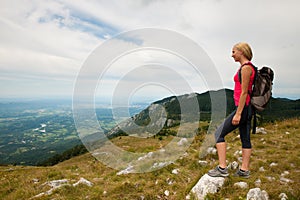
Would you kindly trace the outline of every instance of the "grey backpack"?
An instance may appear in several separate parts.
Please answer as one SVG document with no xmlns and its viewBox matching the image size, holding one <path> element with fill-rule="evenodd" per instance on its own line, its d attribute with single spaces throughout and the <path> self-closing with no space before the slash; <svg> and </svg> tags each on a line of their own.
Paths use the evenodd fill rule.
<svg viewBox="0 0 300 200">
<path fill-rule="evenodd" d="M 248 65 L 249 64 L 254 68 L 255 72 L 255 76 L 253 84 L 253 89 L 251 95 L 250 93 L 251 99 L 251 105 L 258 111 L 263 111 L 266 107 L 271 98 L 272 94 L 272 88 L 274 76 L 274 71 L 270 68 L 265 66 L 258 70 L 250 61 L 249 63 L 245 63 L 244 65 Z M 241 83 L 241 67 L 239 73 L 239 79 Z"/>
<path fill-rule="evenodd" d="M 272 88 L 274 76 L 274 71 L 270 68 L 265 66 L 258 70 L 250 61 L 249 63 L 243 64 L 245 65 L 249 64 L 254 68 L 255 72 L 255 76 L 253 84 L 253 89 L 251 94 L 250 95 L 251 99 L 251 103 L 253 110 L 254 119 L 253 126 L 253 131 L 251 132 L 255 133 L 256 131 L 256 111 L 263 111 L 266 107 L 271 98 L 272 94 Z M 239 73 L 239 78 L 240 82 L 241 82 L 241 66 Z"/>
<path fill-rule="evenodd" d="M 261 70 L 256 70 L 256 73 L 254 82 L 253 87 L 253 91 L 251 95 L 251 103 L 256 110 L 259 111 L 263 111 L 270 100 L 272 95 L 272 89 L 274 74 L 273 70 L 270 68 L 265 66 L 260 69 Z"/>
</svg>

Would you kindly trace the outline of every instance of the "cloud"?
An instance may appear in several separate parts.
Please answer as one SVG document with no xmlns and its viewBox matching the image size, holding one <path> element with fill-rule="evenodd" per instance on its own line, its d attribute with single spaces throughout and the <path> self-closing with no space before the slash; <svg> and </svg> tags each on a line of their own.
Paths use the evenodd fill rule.
<svg viewBox="0 0 300 200">
<path fill-rule="evenodd" d="M 84 59 L 102 40 L 94 36 L 88 32 L 80 31 L 72 27 L 77 19 L 73 19 L 69 14 L 67 9 L 61 4 L 56 2 L 47 1 L 47 3 L 38 1 L 24 2 L 4 1 L 4 6 L 1 7 L 1 12 L 0 21 L 1 29 L 0 33 L 1 41 L 0 54 L 1 52 L 0 67 L 0 73 L 2 85 L 6 85 L 3 80 L 8 79 L 12 82 L 24 83 L 11 89 L 7 88 L 6 91 L 10 91 L 9 94 L 2 91 L 2 97 L 9 95 L 14 91 L 16 97 L 19 94 L 29 96 L 36 91 L 36 85 L 42 85 L 50 80 L 55 81 L 61 80 L 61 88 L 65 88 L 65 81 L 68 81 L 67 85 L 73 84 L 74 78 Z M 54 96 L 59 87 L 51 87 L 51 84 L 46 84 L 45 89 L 39 94 L 46 95 L 52 91 Z M 72 88 L 68 87 L 66 93 L 71 94 Z M 22 91 L 28 91 L 27 95 Z M 31 78 L 30 82 L 28 77 Z"/>
<path fill-rule="evenodd" d="M 300 28 L 300 19 L 298 15 L 299 1 L 295 0 L 284 1 L 274 0 L 259 1 L 217 0 L 200 0 L 175 1 L 167 0 L 160 1 L 152 0 L 136 1 L 132 0 L 126 1 L 86 1 L 82 0 L 72 1 L 63 0 L 45 1 L 27 1 L 5 0 L 0 2 L 0 81 L 1 85 L 7 85 L 6 89 L 0 88 L 2 97 L 16 93 L 31 95 L 38 84 L 43 85 L 44 90 L 39 92 L 44 95 L 55 95 L 56 88 L 59 93 L 72 94 L 72 86 L 81 67 L 91 52 L 106 40 L 126 31 L 148 27 L 154 27 L 172 30 L 184 35 L 198 43 L 207 53 L 214 63 L 222 79 L 224 87 L 233 88 L 232 78 L 238 67 L 231 58 L 231 49 L 234 44 L 241 41 L 248 41 L 254 50 L 254 62 L 257 66 L 268 65 L 272 67 L 275 72 L 274 95 L 295 98 L 299 98 L 300 90 L 299 83 L 298 52 Z M 196 92 L 206 89 L 202 87 L 197 88 L 197 80 L 190 71 L 183 67 L 179 67 L 182 63 L 176 59 L 170 59 L 165 65 L 177 66 L 176 70 L 190 80 Z M 165 54 L 151 56 L 148 51 L 148 55 L 136 54 L 136 58 L 127 59 L 124 63 L 133 64 L 137 60 L 147 63 L 156 61 L 163 62 Z M 108 85 L 122 74 L 113 69 L 111 74 L 107 76 Z M 19 87 L 15 87 L 10 91 L 8 85 L 14 81 L 16 86 L 20 83 Z M 130 40 L 138 45 L 142 42 L 136 38 Z M 55 87 L 48 81 L 56 81 Z M 61 84 L 59 91 L 56 86 Z M 163 70 L 157 73 L 164 74 Z M 143 78 L 143 74 L 139 77 Z"/>
</svg>

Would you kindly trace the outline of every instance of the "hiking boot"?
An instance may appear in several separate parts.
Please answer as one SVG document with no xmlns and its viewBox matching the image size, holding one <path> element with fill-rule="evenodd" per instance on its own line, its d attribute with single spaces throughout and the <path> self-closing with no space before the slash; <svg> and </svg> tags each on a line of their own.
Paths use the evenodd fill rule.
<svg viewBox="0 0 300 200">
<path fill-rule="evenodd" d="M 246 178 L 249 178 L 250 176 L 250 171 L 249 170 L 245 171 L 241 171 L 239 168 L 234 175 L 235 176 Z"/>
<path fill-rule="evenodd" d="M 221 167 L 217 166 L 215 169 L 209 170 L 207 174 L 212 177 L 225 177 L 229 176 L 228 169 L 226 168 L 223 170 L 219 168 Z"/>
</svg>

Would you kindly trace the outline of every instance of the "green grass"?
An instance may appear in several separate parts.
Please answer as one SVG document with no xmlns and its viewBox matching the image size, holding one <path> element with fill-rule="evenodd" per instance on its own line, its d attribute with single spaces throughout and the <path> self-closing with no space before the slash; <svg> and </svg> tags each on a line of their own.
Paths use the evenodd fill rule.
<svg viewBox="0 0 300 200">
<path fill-rule="evenodd" d="M 43 183 L 59 179 L 68 179 L 70 184 L 77 182 L 82 177 L 94 183 L 92 187 L 81 185 L 76 187 L 70 186 L 64 186 L 56 190 L 53 194 L 34 199 L 57 199 L 61 200 L 68 199 L 102 199 L 106 200 L 117 199 L 163 199 L 180 200 L 184 199 L 201 176 L 216 165 L 217 155 L 208 155 L 200 160 L 207 160 L 210 165 L 204 166 L 200 166 L 198 162 L 201 143 L 204 139 L 203 135 L 199 134 L 187 150 L 187 155 L 180 157 L 176 162 L 156 171 L 145 173 L 141 173 L 121 175 L 116 175 L 118 171 L 110 168 L 104 165 L 93 157 L 88 153 L 63 162 L 51 167 L 13 166 L 0 166 L 0 199 L 12 200 L 17 199 L 28 199 L 42 192 L 45 192 L 51 188 Z M 298 119 L 291 119 L 272 123 L 264 126 L 268 133 L 265 135 L 260 134 L 252 135 L 253 153 L 251 159 L 251 177 L 248 179 L 243 179 L 231 176 L 227 178 L 224 185 L 218 193 L 208 195 L 207 199 L 221 199 L 228 198 L 232 200 L 237 199 L 246 199 L 246 195 L 250 188 L 254 188 L 256 179 L 261 179 L 261 184 L 260 188 L 267 191 L 271 199 L 279 199 L 279 194 L 283 192 L 287 194 L 289 199 L 299 199 L 300 193 L 300 150 L 300 123 Z M 127 151 L 140 152 L 145 153 L 159 149 L 167 145 L 173 138 L 173 136 L 164 136 L 162 141 L 158 137 L 144 138 L 139 138 L 123 136 L 113 139 L 113 143 Z M 232 162 L 238 159 L 232 154 L 241 148 L 240 140 L 237 137 L 237 132 L 231 134 L 226 138 L 229 149 L 227 155 L 228 162 Z M 286 184 L 280 183 L 279 177 L 285 170 L 290 172 L 285 177 L 293 180 L 295 182 Z M 240 189 L 233 186 L 237 181 L 244 181 L 248 183 L 249 189 Z M 172 169 L 179 169 L 179 174 L 172 174 Z M 275 167 L 269 167 L 272 162 L 279 164 Z M 276 178 L 274 181 L 268 181 L 268 176 Z M 168 197 L 163 194 L 167 189 L 170 193 Z M 265 168 L 264 172 L 259 171 L 260 166 Z M 33 179 L 38 179 L 40 182 L 34 183 Z"/>
</svg>

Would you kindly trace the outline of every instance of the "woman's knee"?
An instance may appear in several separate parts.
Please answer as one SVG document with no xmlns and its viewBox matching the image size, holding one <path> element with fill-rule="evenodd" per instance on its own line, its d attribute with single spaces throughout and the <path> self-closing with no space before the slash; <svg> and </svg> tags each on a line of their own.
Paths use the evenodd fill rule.
<svg viewBox="0 0 300 200">
<path fill-rule="evenodd" d="M 242 148 L 251 149 L 252 148 L 251 141 L 249 140 L 242 140 Z"/>
<path fill-rule="evenodd" d="M 218 137 L 220 138 L 216 138 L 216 143 L 218 143 L 225 142 L 225 138 L 223 137 Z"/>
</svg>

